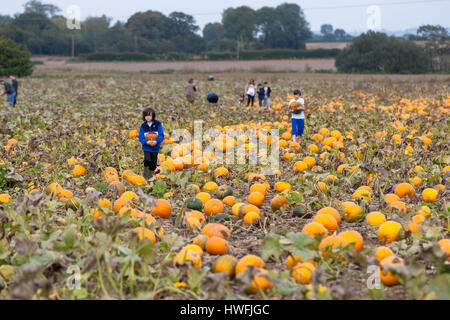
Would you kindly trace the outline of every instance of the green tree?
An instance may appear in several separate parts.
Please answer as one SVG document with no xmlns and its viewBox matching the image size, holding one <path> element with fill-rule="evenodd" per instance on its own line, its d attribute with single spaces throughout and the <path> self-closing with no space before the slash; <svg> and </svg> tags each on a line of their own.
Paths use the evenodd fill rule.
<svg viewBox="0 0 450 320">
<path fill-rule="evenodd" d="M 450 60 L 448 56 L 450 55 L 450 36 L 446 28 L 439 25 L 423 25 L 418 28 L 417 33 L 418 39 L 425 41 L 425 48 L 432 57 L 431 61 L 433 70 L 438 71 L 449 71 L 450 67 Z"/>
<path fill-rule="evenodd" d="M 334 30 L 334 36 L 335 40 L 344 40 L 349 37 L 348 36 L 344 29 L 342 29 L 338 28 Z"/>
<path fill-rule="evenodd" d="M 14 19 L 8 15 L 1 15 L 0 13 L 0 22 L 7 23 L 9 23 Z"/>
<path fill-rule="evenodd" d="M 213 41 L 219 41 L 222 37 L 222 27 L 221 23 L 207 23 L 203 29 L 203 37 L 206 42 Z"/>
<path fill-rule="evenodd" d="M 260 38 L 266 48 L 280 48 L 301 49 L 305 49 L 305 41 L 311 37 L 312 33 L 302 11 L 301 7 L 296 4 L 283 3 L 275 8 L 265 7 L 262 8 L 257 11 L 257 23 L 258 29 L 261 34 Z"/>
<path fill-rule="evenodd" d="M 162 41 L 165 40 L 169 40 L 173 33 L 171 29 L 172 21 L 161 12 L 149 10 L 145 12 L 137 12 L 129 18 L 126 24 L 127 29 L 132 33 L 133 37 L 135 51 L 142 51 L 150 54 L 171 51 L 173 50 L 173 44 L 170 44 L 170 41 Z"/>
<path fill-rule="evenodd" d="M 321 27 L 320 31 L 322 35 L 324 40 L 329 41 L 334 40 L 333 27 L 331 24 L 322 24 Z"/>
<path fill-rule="evenodd" d="M 172 28 L 171 28 L 175 36 L 176 35 L 185 35 L 192 34 L 198 31 L 199 27 L 195 24 L 195 20 L 193 16 L 185 14 L 186 13 L 180 12 L 172 12 L 169 16 L 170 19 L 172 23 Z"/>
<path fill-rule="evenodd" d="M 20 45 L 16 43 L 10 39 L 0 38 L 0 76 L 4 76 L 15 75 L 21 77 L 28 76 L 32 74 L 33 70 L 33 66 L 30 60 L 31 56 L 31 53 Z"/>
<path fill-rule="evenodd" d="M 256 21 L 258 30 L 261 34 L 260 39 L 264 44 L 265 48 L 274 48 L 278 47 L 277 42 L 281 40 L 283 32 L 282 26 L 278 17 L 276 9 L 271 7 L 261 7 L 256 13 Z"/>
<path fill-rule="evenodd" d="M 225 38 L 231 39 L 239 41 L 241 46 L 244 47 L 248 46 L 248 43 L 254 40 L 255 32 L 257 31 L 256 24 L 256 15 L 254 10 L 247 6 L 242 6 L 235 8 L 229 8 L 224 11 L 222 17 L 223 34 Z"/>
<path fill-rule="evenodd" d="M 57 13 L 61 12 L 60 8 L 54 5 L 50 4 L 43 4 L 39 1 L 35 0 L 32 0 L 27 2 L 24 6 L 25 10 L 25 13 L 34 13 L 44 15 L 50 18 L 54 17 Z"/>
<path fill-rule="evenodd" d="M 44 14 L 29 11 L 21 14 L 16 17 L 11 24 L 11 28 L 6 32 L 2 32 L 3 35 L 25 46 L 34 54 L 68 54 L 69 39 L 65 29 L 65 25 L 61 22 L 64 18 L 58 17 L 51 19 Z"/>
<path fill-rule="evenodd" d="M 384 72 L 389 73 L 424 73 L 429 71 L 429 57 L 424 50 L 413 42 L 408 40 L 390 37 L 383 33 L 370 31 L 355 38 L 350 46 L 342 50 L 342 51 L 336 59 L 335 65 L 338 71 L 349 73 L 367 72 L 374 73 Z"/>
<path fill-rule="evenodd" d="M 90 17 L 83 21 L 81 25 L 82 41 L 84 41 L 85 45 L 89 47 L 91 52 L 107 51 L 111 48 L 109 48 L 107 39 L 110 34 L 110 24 L 112 19 L 104 15 L 100 17 Z"/>
</svg>

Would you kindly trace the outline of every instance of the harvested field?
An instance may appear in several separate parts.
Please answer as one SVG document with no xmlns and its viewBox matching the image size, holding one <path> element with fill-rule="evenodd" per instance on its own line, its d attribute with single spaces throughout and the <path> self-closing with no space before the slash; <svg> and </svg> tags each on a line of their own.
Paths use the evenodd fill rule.
<svg viewBox="0 0 450 320">
<path fill-rule="evenodd" d="M 187 104 L 185 95 L 186 74 L 120 73 L 116 74 L 87 71 L 60 72 L 56 69 L 46 76 L 42 70 L 35 76 L 21 80 L 18 108 L 0 107 L 1 128 L 0 145 L 0 299 L 148 299 L 163 300 L 250 299 L 291 300 L 314 299 L 449 299 L 449 214 L 450 160 L 448 147 L 450 102 L 448 76 L 410 76 L 311 74 L 220 73 L 217 81 L 207 81 L 205 74 L 194 75 L 199 94 L 194 104 Z M 143 153 L 138 134 L 142 121 L 142 108 L 152 106 L 165 130 L 158 158 L 159 172 L 147 180 L 142 175 Z M 272 108 L 237 106 L 237 98 L 249 78 L 269 81 L 272 89 Z M 292 142 L 289 100 L 294 88 L 301 88 L 307 102 L 305 131 L 301 143 Z M 243 164 L 237 161 L 223 162 L 222 153 L 234 150 L 235 142 L 249 150 Z M 279 150 L 278 169 L 266 175 L 269 150 Z M 204 96 L 212 90 L 221 96 L 218 105 L 208 104 Z M 195 140 L 180 140 L 179 129 L 186 129 Z M 375 252 L 385 245 L 391 250 L 383 260 Z M 196 138 L 193 120 L 203 120 L 203 127 Z M 250 149 L 261 155 L 257 164 L 250 163 Z M 73 286 L 74 270 L 79 276 L 78 288 Z M 332 241 L 333 246 L 322 246 L 323 241 Z"/>
<path fill-rule="evenodd" d="M 234 72 L 238 71 L 251 72 L 284 72 L 288 71 L 297 72 L 311 71 L 324 69 L 329 70 L 335 70 L 334 63 L 334 59 L 316 59 L 294 60 L 266 60 L 244 61 L 203 61 L 181 62 L 98 62 L 72 63 L 66 64 L 64 58 L 55 59 L 49 58 L 44 59 L 37 57 L 33 58 L 44 62 L 44 64 L 35 66 L 37 71 L 46 70 L 65 69 L 69 68 L 78 71 L 106 71 L 129 72 L 181 72 L 185 73 L 202 72 Z"/>
</svg>

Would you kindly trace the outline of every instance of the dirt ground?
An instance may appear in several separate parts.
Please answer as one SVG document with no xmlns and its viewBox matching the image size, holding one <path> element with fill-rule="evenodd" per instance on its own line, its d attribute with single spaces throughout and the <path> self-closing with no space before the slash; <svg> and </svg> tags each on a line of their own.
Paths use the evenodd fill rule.
<svg viewBox="0 0 450 320">
<path fill-rule="evenodd" d="M 316 59 L 294 60 L 273 60 L 267 61 L 263 60 L 253 61 L 203 61 L 181 62 L 101 62 L 69 63 L 68 65 L 64 59 L 57 59 L 47 58 L 44 60 L 34 58 L 44 62 L 44 64 L 35 66 L 37 71 L 52 69 L 65 69 L 69 68 L 78 71 L 100 71 L 137 72 L 233 72 L 237 71 L 258 72 L 271 72 L 294 71 L 298 72 L 311 71 L 323 69 L 330 70 L 335 70 L 334 63 L 334 59 Z"/>
</svg>

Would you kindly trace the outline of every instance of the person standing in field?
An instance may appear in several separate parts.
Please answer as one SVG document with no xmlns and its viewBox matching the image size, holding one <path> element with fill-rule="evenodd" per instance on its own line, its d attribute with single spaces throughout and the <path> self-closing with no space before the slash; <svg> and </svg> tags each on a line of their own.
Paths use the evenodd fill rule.
<svg viewBox="0 0 450 320">
<path fill-rule="evenodd" d="M 251 102 L 251 107 L 255 106 L 254 105 L 254 98 L 256 93 L 256 89 L 254 80 L 252 79 L 251 78 L 248 84 L 245 89 L 245 91 L 247 95 L 248 100 L 247 101 L 247 108 Z"/>
<path fill-rule="evenodd" d="M 18 82 L 15 77 L 16 76 L 10 75 L 10 77 L 9 77 L 11 81 L 13 87 L 16 93 L 14 99 L 13 106 L 15 107 L 16 105 L 18 93 Z"/>
<path fill-rule="evenodd" d="M 3 85 L 5 89 L 6 90 L 2 93 L 0 93 L 0 97 L 1 96 L 5 94 L 7 95 L 7 101 L 12 108 L 14 105 L 15 97 L 16 93 L 12 84 L 6 81 L 2 80 L 0 80 L 0 85 Z"/>
<path fill-rule="evenodd" d="M 263 105 L 269 107 L 270 109 L 270 99 L 271 89 L 269 85 L 268 86 L 268 82 L 264 82 L 264 88 L 263 86 L 264 94 L 264 100 Z"/>
<path fill-rule="evenodd" d="M 164 138 L 163 126 L 156 118 L 156 112 L 151 108 L 147 108 L 143 110 L 142 116 L 143 122 L 140 128 L 139 137 L 139 141 L 141 142 L 144 155 L 144 178 L 149 179 L 152 177 L 157 166 L 158 154 L 160 149 L 160 145 Z"/>
<path fill-rule="evenodd" d="M 197 93 L 196 95 L 197 90 L 196 86 L 194 84 L 194 79 L 190 78 L 188 81 L 188 82 L 185 87 L 186 91 L 186 98 L 189 103 L 194 103 Z"/>
<path fill-rule="evenodd" d="M 291 123 L 292 127 L 291 132 L 292 137 L 292 141 L 296 142 L 301 143 L 301 138 L 304 132 L 305 118 L 304 114 L 305 108 L 305 102 L 301 95 L 301 91 L 296 89 L 293 93 L 294 97 L 289 103 L 289 107 L 292 113 Z M 296 140 L 298 135 L 298 142 Z"/>
<path fill-rule="evenodd" d="M 264 102 L 264 89 L 262 85 L 263 84 L 258 84 L 257 88 L 257 92 L 258 96 L 259 107 L 262 107 Z"/>
</svg>

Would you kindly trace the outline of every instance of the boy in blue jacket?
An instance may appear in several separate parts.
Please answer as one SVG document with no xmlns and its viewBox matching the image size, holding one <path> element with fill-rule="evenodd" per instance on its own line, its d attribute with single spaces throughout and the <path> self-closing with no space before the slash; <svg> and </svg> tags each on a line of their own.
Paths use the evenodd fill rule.
<svg viewBox="0 0 450 320">
<path fill-rule="evenodd" d="M 264 100 L 265 95 L 263 86 L 261 85 L 263 84 L 258 84 L 257 89 L 259 103 L 259 107 L 263 106 Z"/>
<path fill-rule="evenodd" d="M 156 118 L 155 111 L 151 108 L 146 108 L 143 112 L 143 122 L 140 128 L 139 137 L 139 141 L 141 142 L 144 154 L 144 178 L 149 179 L 152 177 L 157 165 L 158 158 L 158 154 L 160 149 L 160 145 L 164 138 L 163 126 Z"/>
</svg>

